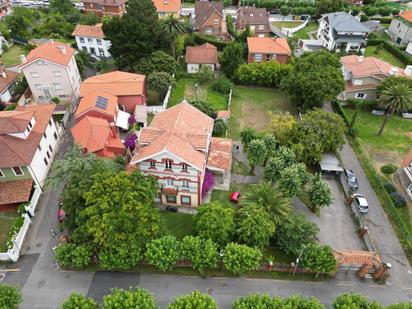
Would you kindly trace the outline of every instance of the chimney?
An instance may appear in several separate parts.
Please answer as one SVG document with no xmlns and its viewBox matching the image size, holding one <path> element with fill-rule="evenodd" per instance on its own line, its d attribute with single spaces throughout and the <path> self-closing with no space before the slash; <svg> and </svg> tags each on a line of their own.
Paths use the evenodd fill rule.
<svg viewBox="0 0 412 309">
<path fill-rule="evenodd" d="M 364 61 L 364 56 L 359 56 L 358 58 L 358 62 L 361 63 Z"/>
<path fill-rule="evenodd" d="M 398 68 L 394 67 L 393 66 L 390 70 L 389 74 L 392 76 L 397 76 L 398 72 Z"/>
<path fill-rule="evenodd" d="M 406 76 L 411 76 L 412 72 L 412 65 L 407 65 L 405 68 L 404 72 Z"/>
<path fill-rule="evenodd" d="M 27 62 L 25 55 L 20 55 L 20 59 L 22 64 L 23 64 Z"/>
<path fill-rule="evenodd" d="M 64 46 L 58 46 L 58 48 L 63 55 L 66 55 L 67 54 L 66 49 Z"/>
</svg>

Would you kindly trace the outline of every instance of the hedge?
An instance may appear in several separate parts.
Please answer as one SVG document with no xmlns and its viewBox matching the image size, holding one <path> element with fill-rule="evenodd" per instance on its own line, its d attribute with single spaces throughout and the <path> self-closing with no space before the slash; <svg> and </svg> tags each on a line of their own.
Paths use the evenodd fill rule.
<svg viewBox="0 0 412 309">
<path fill-rule="evenodd" d="M 380 21 L 380 23 L 386 24 L 390 24 L 392 20 L 392 18 L 390 17 L 374 17 L 370 19 L 373 20 Z"/>
<path fill-rule="evenodd" d="M 412 57 L 403 52 L 400 48 L 391 44 L 386 41 L 378 39 L 370 39 L 372 40 L 368 40 L 368 46 L 377 46 L 382 44 L 384 48 L 394 56 L 404 63 L 406 65 L 412 65 Z"/>
<path fill-rule="evenodd" d="M 209 43 L 215 46 L 220 51 L 221 51 L 226 47 L 228 43 L 224 41 L 222 41 L 210 36 L 207 36 L 196 33 L 194 33 L 194 40 L 196 45 L 201 45 L 205 43 Z"/>
</svg>

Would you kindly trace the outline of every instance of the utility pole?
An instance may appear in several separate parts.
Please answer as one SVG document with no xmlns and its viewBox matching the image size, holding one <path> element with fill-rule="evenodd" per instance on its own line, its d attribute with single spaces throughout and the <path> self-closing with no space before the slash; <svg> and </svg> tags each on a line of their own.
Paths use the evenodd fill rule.
<svg viewBox="0 0 412 309">
<path fill-rule="evenodd" d="M 302 256 L 304 250 L 306 246 L 304 245 L 303 245 L 298 257 L 296 260 L 296 264 L 293 272 L 293 276 L 295 276 L 299 262 Z"/>
</svg>

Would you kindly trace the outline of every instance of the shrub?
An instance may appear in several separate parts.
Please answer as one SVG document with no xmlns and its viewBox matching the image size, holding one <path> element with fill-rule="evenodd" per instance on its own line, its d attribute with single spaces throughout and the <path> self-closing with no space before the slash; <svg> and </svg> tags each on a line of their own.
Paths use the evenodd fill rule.
<svg viewBox="0 0 412 309">
<path fill-rule="evenodd" d="M 217 113 L 214 107 L 207 102 L 198 100 L 199 101 L 193 101 L 189 103 L 210 117 L 214 119 L 217 117 Z"/>
<path fill-rule="evenodd" d="M 213 135 L 217 136 L 221 136 L 224 135 L 225 132 L 227 127 L 226 122 L 222 119 L 217 119 L 214 124 L 213 131 Z"/>
<path fill-rule="evenodd" d="M 247 246 L 234 243 L 231 243 L 226 246 L 224 253 L 223 260 L 226 270 L 236 275 L 246 274 L 246 272 L 259 269 L 260 265 L 260 262 L 262 258 L 262 254 L 260 250 L 256 248 L 252 248 Z"/>
<path fill-rule="evenodd" d="M 217 246 L 212 240 L 208 239 L 206 240 L 199 237 L 189 236 L 185 236 L 182 241 L 182 253 L 183 257 L 191 261 L 193 268 L 203 274 L 206 269 L 216 267 L 218 260 Z"/>
<path fill-rule="evenodd" d="M 220 79 L 215 80 L 213 84 L 212 83 L 212 88 L 213 90 L 223 94 L 229 94 L 230 91 L 233 85 L 231 81 L 226 78 L 222 77 L 218 78 Z"/>
<path fill-rule="evenodd" d="M 74 292 L 62 303 L 61 308 L 62 309 L 79 309 L 77 308 L 86 309 L 95 309 L 99 308 L 97 303 L 93 298 L 89 298 L 81 294 Z"/>
<path fill-rule="evenodd" d="M 138 288 L 126 290 L 116 288 L 111 290 L 111 293 L 103 297 L 103 309 L 131 308 L 135 308 L 156 309 L 156 302 L 153 294 L 146 290 L 147 289 Z"/>
<path fill-rule="evenodd" d="M 224 41 L 219 40 L 212 36 L 209 36 L 197 33 L 193 33 L 194 43 L 197 45 L 201 45 L 205 43 L 209 43 L 217 47 L 218 50 L 221 51 L 228 45 L 228 43 Z"/>
<path fill-rule="evenodd" d="M 17 309 L 19 304 L 22 302 L 22 297 L 20 292 L 15 287 L 8 285 L 4 284 L 0 284 L 0 308 L 11 309 Z"/>
<path fill-rule="evenodd" d="M 247 64 L 242 64 L 236 69 L 234 77 L 237 83 L 250 86 L 252 85 L 257 86 L 278 88 L 285 77 L 288 75 L 291 70 L 291 66 L 289 65 L 281 64 L 275 61 L 266 62 L 260 63 L 255 62 Z"/>
<path fill-rule="evenodd" d="M 384 187 L 387 192 L 389 193 L 396 192 L 396 190 L 392 183 L 393 182 L 387 181 L 384 182 Z"/>
<path fill-rule="evenodd" d="M 58 97 L 54 97 L 50 100 L 56 104 L 59 104 L 60 102 L 60 98 Z"/>
<path fill-rule="evenodd" d="M 55 252 L 56 256 L 55 257 L 61 266 L 79 269 L 82 269 L 89 265 L 91 260 L 91 248 L 85 245 L 76 245 L 72 243 L 68 244 L 62 244 L 57 247 Z"/>
<path fill-rule="evenodd" d="M 385 174 L 390 174 L 388 175 L 395 173 L 397 170 L 397 166 L 396 166 L 392 164 L 386 164 L 381 167 L 381 172 Z"/>
<path fill-rule="evenodd" d="M 401 208 L 406 206 L 406 201 L 404 197 L 400 194 L 397 192 L 392 192 L 389 194 L 393 203 L 397 208 Z"/>
<path fill-rule="evenodd" d="M 145 255 L 148 262 L 152 265 L 163 271 L 170 270 L 174 268 L 181 255 L 180 252 L 180 245 L 174 236 L 168 235 L 161 238 L 153 240 L 147 245 L 147 250 Z"/>
<path fill-rule="evenodd" d="M 205 309 L 218 309 L 218 306 L 215 300 L 209 295 L 200 293 L 200 292 L 195 290 L 190 294 L 178 297 L 177 297 L 173 303 L 169 304 L 168 309 L 196 309 L 200 308 Z"/>
<path fill-rule="evenodd" d="M 196 75 L 199 82 L 205 82 L 213 80 L 214 76 L 214 74 L 212 68 L 208 66 L 202 66 L 198 73 Z"/>
</svg>

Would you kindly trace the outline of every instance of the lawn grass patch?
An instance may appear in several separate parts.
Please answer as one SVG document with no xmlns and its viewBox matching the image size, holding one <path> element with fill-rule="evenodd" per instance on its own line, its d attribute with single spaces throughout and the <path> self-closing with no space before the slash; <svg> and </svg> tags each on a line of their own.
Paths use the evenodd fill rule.
<svg viewBox="0 0 412 309">
<path fill-rule="evenodd" d="M 274 247 L 268 247 L 263 250 L 263 256 L 269 261 L 280 263 L 290 264 L 291 262 L 295 262 L 295 257 L 287 254 L 278 248 Z"/>
<path fill-rule="evenodd" d="M 0 252 L 6 252 L 8 248 L 7 244 L 9 232 L 10 228 L 12 227 L 15 222 L 15 221 L 19 215 L 17 213 L 1 212 L 0 213 Z"/>
<path fill-rule="evenodd" d="M 404 63 L 398 58 L 384 48 L 381 49 L 377 55 L 375 52 L 378 46 L 367 46 L 364 56 L 367 57 L 372 56 L 379 59 L 383 60 L 395 66 L 400 68 L 404 68 Z"/>
<path fill-rule="evenodd" d="M 232 171 L 231 169 L 232 174 L 236 174 L 243 175 L 245 176 L 250 175 L 250 167 L 246 165 L 242 162 L 238 160 L 235 158 L 233 158 L 232 163 Z"/>
<path fill-rule="evenodd" d="M 11 47 L 5 52 L 1 55 L 1 59 L 3 64 L 5 67 L 17 65 L 21 63 L 20 56 L 21 55 L 26 55 L 27 53 L 21 46 L 17 45 L 14 45 Z"/>
<path fill-rule="evenodd" d="M 280 30 L 283 28 L 281 27 L 290 28 L 294 28 L 299 26 L 304 22 L 300 21 L 295 21 L 287 22 L 283 21 L 280 21 L 276 22 L 272 22 L 272 25 Z"/>
<path fill-rule="evenodd" d="M 233 205 L 230 201 L 230 196 L 232 192 L 240 192 L 241 194 L 247 191 L 250 185 L 246 184 L 241 184 L 231 183 L 230 187 L 228 191 L 218 190 L 213 190 L 211 200 L 211 202 L 216 201 L 220 202 L 227 205 Z"/>
<path fill-rule="evenodd" d="M 183 213 L 177 212 L 178 213 L 167 211 L 161 211 L 160 214 L 165 223 L 166 228 L 168 233 L 174 236 L 179 240 L 183 239 L 186 235 L 195 235 L 195 219 L 194 215 L 190 214 Z"/>
<path fill-rule="evenodd" d="M 319 26 L 317 22 L 309 22 L 304 28 L 298 31 L 293 34 L 293 38 L 297 39 L 310 39 L 309 35 L 307 34 L 310 32 L 316 31 L 317 30 Z"/>
</svg>

